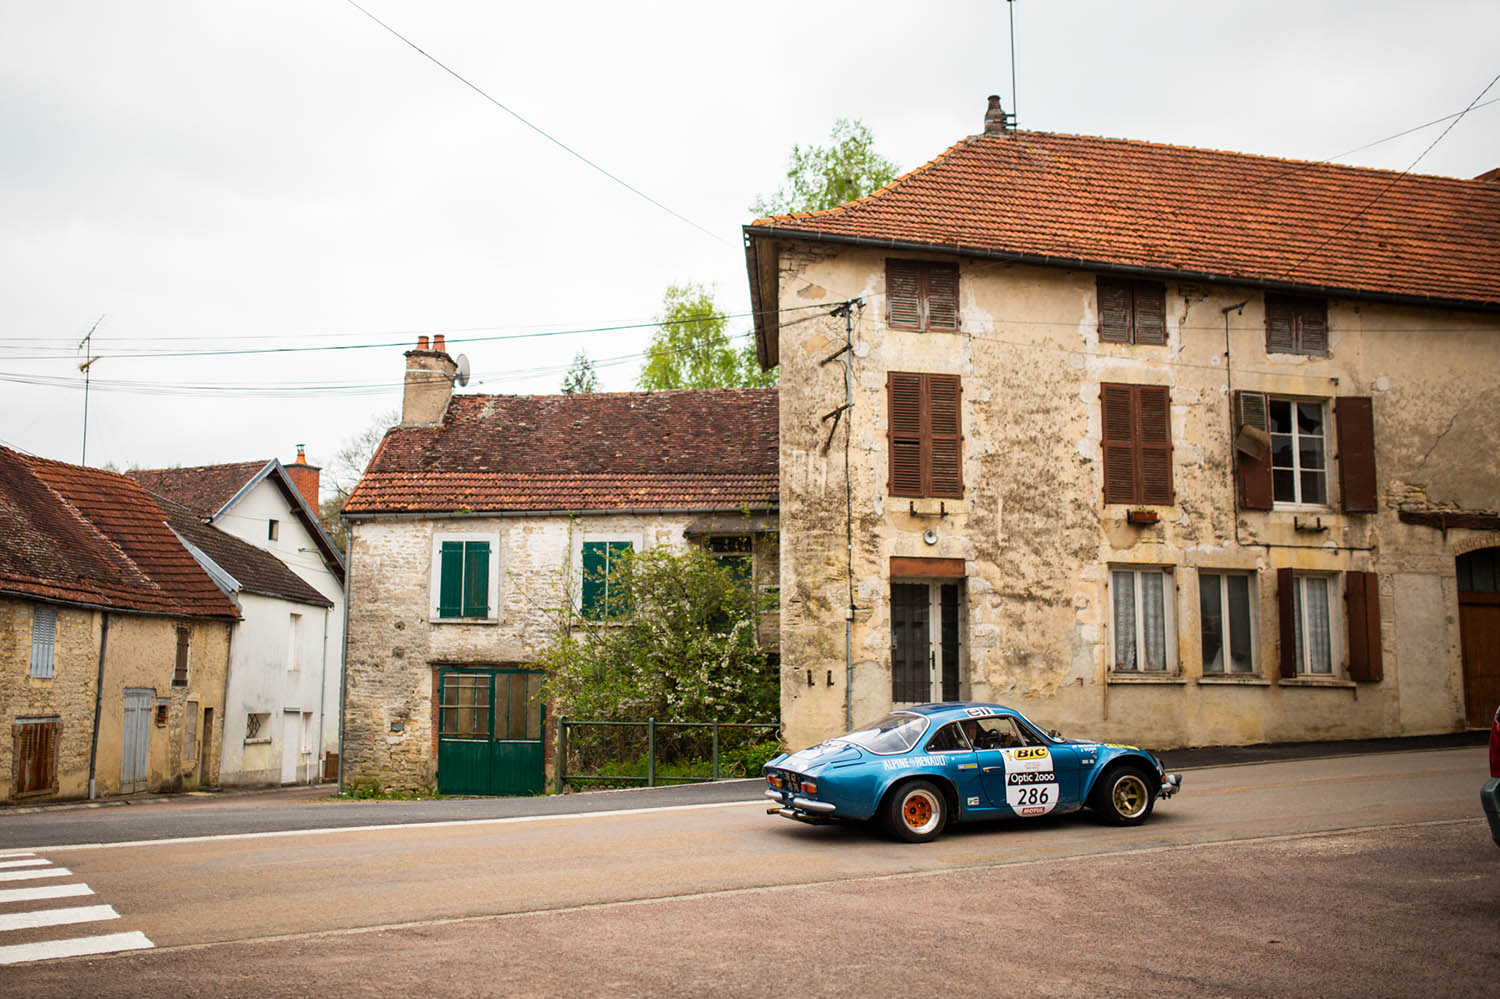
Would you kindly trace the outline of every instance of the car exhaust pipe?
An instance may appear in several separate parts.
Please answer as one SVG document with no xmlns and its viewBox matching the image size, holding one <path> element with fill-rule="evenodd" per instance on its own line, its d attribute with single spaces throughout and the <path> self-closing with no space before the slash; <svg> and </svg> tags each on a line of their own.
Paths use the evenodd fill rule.
<svg viewBox="0 0 1500 999">
<path fill-rule="evenodd" d="M 1173 773 L 1171 774 L 1164 774 L 1159 793 L 1159 797 L 1167 799 L 1179 792 L 1181 788 L 1182 778 L 1180 774 Z"/>
</svg>

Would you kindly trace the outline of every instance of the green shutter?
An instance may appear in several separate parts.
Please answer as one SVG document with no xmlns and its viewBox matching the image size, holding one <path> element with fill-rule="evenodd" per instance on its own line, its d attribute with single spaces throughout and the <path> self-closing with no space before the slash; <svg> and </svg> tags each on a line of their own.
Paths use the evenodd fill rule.
<svg viewBox="0 0 1500 999">
<path fill-rule="evenodd" d="M 615 618 L 629 617 L 632 608 L 629 589 L 619 575 L 619 567 L 622 557 L 633 550 L 632 542 L 610 542 L 608 550 L 608 566 L 609 576 L 607 580 L 606 611 L 609 617 Z"/>
<path fill-rule="evenodd" d="M 488 594 L 489 562 L 489 542 L 465 542 L 464 547 L 463 598 L 462 617 L 489 618 Z"/>
<path fill-rule="evenodd" d="M 604 615 L 605 607 L 608 548 L 608 542 L 586 542 L 582 546 L 582 613 L 585 618 L 598 619 Z"/>
<path fill-rule="evenodd" d="M 439 618 L 459 617 L 462 612 L 463 574 L 463 543 L 444 541 L 440 547 Z"/>
</svg>

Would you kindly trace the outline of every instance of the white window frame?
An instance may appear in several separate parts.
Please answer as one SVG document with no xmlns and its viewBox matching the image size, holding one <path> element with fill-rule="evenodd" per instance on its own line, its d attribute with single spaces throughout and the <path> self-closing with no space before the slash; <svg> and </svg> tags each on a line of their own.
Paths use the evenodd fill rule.
<svg viewBox="0 0 1500 999">
<path fill-rule="evenodd" d="M 49 679 L 55 675 L 55 658 L 58 630 L 58 611 L 56 607 L 48 604 L 34 604 L 33 615 L 29 673 L 29 677 Z"/>
<path fill-rule="evenodd" d="M 1271 492 L 1274 509 L 1319 511 L 1329 509 L 1333 501 L 1333 448 L 1331 410 L 1328 399 L 1313 397 L 1301 397 L 1266 393 L 1266 416 L 1268 432 L 1271 425 L 1271 407 L 1278 402 L 1292 405 L 1292 466 L 1294 491 L 1297 498 L 1293 500 L 1281 500 L 1276 498 L 1274 445 L 1268 461 L 1271 465 Z M 1322 471 L 1324 501 L 1320 502 L 1309 502 L 1302 499 L 1302 473 L 1298 431 L 1296 425 L 1295 406 L 1308 403 L 1320 405 L 1322 413 L 1322 433 L 1324 464 Z"/>
<path fill-rule="evenodd" d="M 1176 592 L 1174 571 L 1172 566 L 1129 564 L 1110 564 L 1106 590 L 1109 613 L 1109 672 L 1115 675 L 1157 677 L 1178 675 L 1178 639 L 1176 627 Z M 1137 664 L 1133 669 L 1116 666 L 1120 659 L 1118 647 L 1119 628 L 1116 619 L 1115 578 L 1118 573 L 1132 573 L 1135 580 L 1133 587 L 1134 598 L 1135 646 L 1137 651 L 1144 647 L 1145 631 L 1145 617 L 1142 612 L 1144 587 L 1139 582 L 1145 576 L 1155 573 L 1162 575 L 1163 591 L 1163 646 L 1166 657 L 1164 669 L 1146 669 L 1139 666 L 1139 651 L 1137 653 Z"/>
<path fill-rule="evenodd" d="M 644 533 L 640 531 L 588 531 L 575 535 L 572 546 L 570 574 L 572 578 L 572 595 L 573 605 L 581 616 L 583 607 L 582 553 L 585 542 L 596 543 L 630 543 L 632 553 L 638 555 L 644 551 Z M 608 619 L 603 619 L 598 623 L 606 623 Z"/>
<path fill-rule="evenodd" d="M 447 532 L 433 534 L 430 561 L 429 621 L 433 624 L 498 624 L 501 592 L 501 575 L 500 536 L 498 532 Z M 441 582 L 441 547 L 444 542 L 488 542 L 490 547 L 490 561 L 487 585 L 487 603 L 491 613 L 486 618 L 468 617 L 441 617 L 439 613 Z"/>
<path fill-rule="evenodd" d="M 1226 668 L 1219 670 L 1210 670 L 1207 658 L 1201 664 L 1202 675 L 1212 677 L 1250 677 L 1259 675 L 1261 666 L 1259 654 L 1257 574 L 1254 570 L 1245 570 L 1202 568 L 1198 571 L 1200 591 L 1205 577 L 1212 577 L 1218 580 L 1221 620 L 1223 624 L 1221 637 L 1220 660 Z M 1251 665 L 1249 671 L 1237 671 L 1232 669 L 1229 651 L 1230 631 L 1230 606 L 1229 587 L 1225 581 L 1229 576 L 1248 579 L 1247 596 Z M 1200 649 L 1203 623 L 1200 618 Z"/>
<path fill-rule="evenodd" d="M 303 614 L 292 611 L 289 615 L 289 630 L 288 641 L 287 668 L 289 672 L 300 670 L 300 660 Z"/>
<path fill-rule="evenodd" d="M 1342 574 L 1335 572 L 1306 572 L 1298 571 L 1293 573 L 1293 602 L 1294 620 L 1293 627 L 1295 639 L 1305 652 L 1309 644 L 1306 629 L 1309 619 L 1303 579 L 1321 579 L 1326 581 L 1327 587 L 1329 672 L 1315 672 L 1306 668 L 1305 656 L 1294 653 L 1296 661 L 1296 677 L 1300 679 L 1345 679 L 1347 670 L 1343 619 Z"/>
</svg>

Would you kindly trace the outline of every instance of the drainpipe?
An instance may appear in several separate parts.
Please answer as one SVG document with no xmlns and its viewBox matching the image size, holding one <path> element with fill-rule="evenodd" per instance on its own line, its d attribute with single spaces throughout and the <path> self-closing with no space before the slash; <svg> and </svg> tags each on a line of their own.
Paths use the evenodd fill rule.
<svg viewBox="0 0 1500 999">
<path fill-rule="evenodd" d="M 101 632 L 96 684 L 96 690 L 91 739 L 88 784 L 88 797 L 90 801 L 96 799 L 96 769 L 100 722 L 100 717 L 102 710 L 102 688 L 105 671 L 105 661 L 109 623 L 109 612 L 101 612 Z"/>
<path fill-rule="evenodd" d="M 346 531 L 345 570 L 343 589 L 344 613 L 340 678 L 340 700 L 339 735 L 338 792 L 342 794 L 344 790 L 345 754 L 345 721 L 347 714 L 347 683 L 350 611 L 353 575 L 352 548 L 354 525 L 340 514 Z"/>
<path fill-rule="evenodd" d="M 1248 304 L 1248 299 L 1221 309 L 1225 327 L 1225 352 L 1226 390 L 1230 407 L 1231 421 L 1230 429 L 1231 473 L 1231 487 L 1234 534 L 1237 547 L 1244 547 L 1240 537 L 1238 496 L 1239 488 L 1239 478 L 1237 470 L 1239 459 L 1234 443 L 1237 423 L 1240 415 L 1236 411 L 1232 378 L 1229 313 L 1234 311 L 1242 315 L 1243 307 Z"/>
</svg>

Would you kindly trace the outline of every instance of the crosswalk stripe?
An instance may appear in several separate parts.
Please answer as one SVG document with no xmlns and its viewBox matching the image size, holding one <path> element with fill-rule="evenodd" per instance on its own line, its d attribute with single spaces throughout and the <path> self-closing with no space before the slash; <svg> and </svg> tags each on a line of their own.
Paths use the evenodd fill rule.
<svg viewBox="0 0 1500 999">
<path fill-rule="evenodd" d="M 89 895 L 96 894 L 85 883 L 43 886 L 0 890 L 0 903 L 18 902 Z"/>
<path fill-rule="evenodd" d="M 42 866 L 50 865 L 50 862 L 44 858 L 33 858 L 31 859 L 14 859 L 0 860 L 0 869 L 9 869 Z"/>
<path fill-rule="evenodd" d="M 121 918 L 111 905 L 97 905 L 61 908 L 9 914 L 0 914 L 0 932 L 86 922 L 100 921 Z"/>
<path fill-rule="evenodd" d="M 86 955 L 152 948 L 156 946 L 142 933 L 138 931 L 127 933 L 111 934 L 0 947 L 0 965 Z"/>
<path fill-rule="evenodd" d="M 9 860 L 21 858 L 27 858 L 36 856 L 36 854 L 31 852 L 16 852 L 14 853 L 0 853 L 0 860 Z"/>
<path fill-rule="evenodd" d="M 71 871 L 66 868 L 55 868 L 7 871 L 0 871 L 0 882 L 30 880 L 67 876 L 71 876 Z"/>
</svg>

